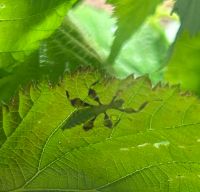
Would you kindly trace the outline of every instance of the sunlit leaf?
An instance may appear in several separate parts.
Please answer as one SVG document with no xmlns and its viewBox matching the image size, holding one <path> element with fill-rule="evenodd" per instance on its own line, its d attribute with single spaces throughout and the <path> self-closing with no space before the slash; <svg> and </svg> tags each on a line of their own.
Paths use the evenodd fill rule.
<svg viewBox="0 0 200 192">
<path fill-rule="evenodd" d="M 165 78 L 168 82 L 173 83 L 180 84 L 184 89 L 192 91 L 200 95 L 200 79 L 199 75 L 200 71 L 199 59 L 200 59 L 199 53 L 200 49 L 200 34 L 199 36 L 200 23 L 198 17 L 198 11 L 200 6 L 200 2 L 196 0 L 186 1 L 188 0 L 177 0 L 175 5 L 174 10 L 180 17 L 181 23 L 180 29 L 175 42 L 172 48 L 171 47 L 171 52 L 166 72 Z"/>
<path fill-rule="evenodd" d="M 135 80 L 131 77 L 123 81 L 101 77 L 97 72 L 81 71 L 71 75 L 66 75 L 65 80 L 55 87 L 50 86 L 44 82 L 37 86 L 32 86 L 20 92 L 19 99 L 14 101 L 8 106 L 10 110 L 14 104 L 15 113 L 18 105 L 18 115 L 21 119 L 20 123 L 12 124 L 12 130 L 7 139 L 1 136 L 0 159 L 0 191 L 110 191 L 125 191 L 150 192 L 199 191 L 200 187 L 199 177 L 200 173 L 199 153 L 200 141 L 200 123 L 197 115 L 200 109 L 200 101 L 196 98 L 180 92 L 179 88 L 157 87 L 153 90 L 146 77 Z M 70 98 L 79 98 L 91 104 L 98 106 L 98 104 L 88 96 L 88 90 L 95 81 L 96 82 L 91 88 L 96 91 L 99 98 L 103 104 L 107 104 L 116 96 L 124 101 L 123 109 L 130 108 L 136 109 L 148 100 L 148 105 L 141 111 L 137 113 L 129 113 L 121 112 L 115 109 L 109 109 L 107 113 L 113 123 L 117 122 L 113 128 L 104 127 L 104 114 L 99 114 L 91 131 L 83 131 L 82 124 L 78 124 L 78 117 L 74 118 L 75 126 L 69 129 L 61 130 L 75 111 L 84 110 L 74 108 L 66 97 L 66 89 L 70 95 Z M 4 128 L 4 120 L 1 115 L 0 124 L 0 130 L 6 131 L 9 127 Z M 94 113 L 90 107 L 88 113 Z M 10 121 L 14 120 L 10 115 Z"/>
<path fill-rule="evenodd" d="M 156 15 L 151 17 L 148 21 L 144 23 L 124 45 L 117 58 L 110 71 L 114 75 L 119 78 L 125 78 L 131 74 L 136 74 L 134 75 L 140 76 L 145 74 L 149 74 L 150 78 L 155 83 L 163 79 L 163 74 L 160 70 L 164 62 L 168 48 L 169 44 L 164 33 L 164 29 L 160 25 L 161 16 Z M 107 11 L 98 9 L 94 9 L 93 7 L 83 4 L 70 12 L 70 16 L 72 16 L 78 25 L 82 30 L 87 38 L 96 49 L 99 55 L 104 59 L 108 56 L 111 48 L 114 33 L 114 29 L 116 29 L 116 19 L 110 16 L 112 15 Z M 169 17 L 167 13 L 164 14 L 167 18 Z M 158 9 L 159 11 L 163 11 L 163 9 Z"/>
<path fill-rule="evenodd" d="M 62 78 L 63 74 L 67 71 L 73 72 L 77 67 L 84 66 L 89 66 L 95 68 L 101 68 L 103 64 L 100 57 L 96 52 L 89 44 L 84 37 L 78 28 L 74 25 L 70 19 L 66 17 L 62 25 L 47 39 L 41 42 L 40 48 L 32 53 L 22 62 L 15 62 L 15 67 L 10 71 L 0 70 L 0 101 L 7 102 L 14 93 L 21 87 L 26 85 L 32 81 L 36 81 L 48 77 L 51 83 L 55 83 Z"/>
<path fill-rule="evenodd" d="M 76 0 L 20 0 L 4 0 L 0 2 L 0 68 L 11 67 L 16 64 L 16 60 L 19 61 L 23 61 L 26 55 L 28 55 L 34 50 L 38 48 L 40 41 L 49 36 L 53 33 L 55 29 L 59 27 L 67 10 L 71 7 Z"/>
<path fill-rule="evenodd" d="M 118 18 L 118 28 L 115 34 L 115 39 L 112 46 L 111 52 L 108 58 L 108 64 L 112 64 L 115 60 L 119 53 L 123 45 L 133 34 L 142 24 L 148 16 L 150 16 L 155 10 L 157 6 L 162 0 L 134 0 L 122 0 L 124 1 L 118 0 L 108 0 L 108 2 L 113 3 L 115 6 L 115 14 Z"/>
<path fill-rule="evenodd" d="M 199 63 L 200 57 L 199 52 L 200 54 L 200 35 L 197 35 L 192 37 L 188 32 L 184 32 L 179 36 L 178 37 L 174 45 L 169 61 L 166 72 L 165 77 L 166 80 L 173 84 L 180 84 L 184 89 L 193 91 L 196 93 L 200 94 L 200 67 Z"/>
</svg>

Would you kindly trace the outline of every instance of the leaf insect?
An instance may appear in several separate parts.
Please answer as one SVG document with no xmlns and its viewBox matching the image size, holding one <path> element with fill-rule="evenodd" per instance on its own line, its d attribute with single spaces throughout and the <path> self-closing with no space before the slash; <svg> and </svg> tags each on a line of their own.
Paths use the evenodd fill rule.
<svg viewBox="0 0 200 192">
<path fill-rule="evenodd" d="M 70 99 L 70 96 L 68 91 L 66 91 L 66 95 L 72 106 L 77 108 L 77 110 L 72 113 L 62 127 L 62 130 L 69 129 L 77 125 L 83 124 L 83 130 L 88 131 L 94 127 L 94 123 L 96 119 L 99 115 L 103 113 L 104 115 L 104 126 L 109 128 L 113 128 L 113 123 L 107 113 L 107 110 L 112 109 L 131 114 L 132 113 L 137 113 L 141 111 L 148 103 L 149 102 L 144 102 L 144 103 L 140 105 L 138 109 L 128 108 L 122 108 L 124 101 L 123 99 L 117 99 L 117 98 L 116 94 L 111 101 L 107 104 L 102 104 L 95 90 L 89 87 L 88 96 L 95 101 L 98 105 L 96 105 L 90 104 L 84 101 L 79 98 Z M 96 84 L 96 82 L 92 84 L 92 85 Z"/>
</svg>

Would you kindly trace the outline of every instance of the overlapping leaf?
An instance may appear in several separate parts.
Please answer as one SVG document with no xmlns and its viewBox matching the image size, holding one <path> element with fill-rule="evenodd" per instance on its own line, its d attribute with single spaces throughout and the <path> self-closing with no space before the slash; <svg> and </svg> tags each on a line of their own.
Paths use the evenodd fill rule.
<svg viewBox="0 0 200 192">
<path fill-rule="evenodd" d="M 68 8 L 70 8 L 75 1 L 76 0 L 33 0 L 20 0 L 22 1 L 14 0 L 3 0 L 0 4 L 0 68 L 9 67 L 15 64 L 15 61 L 23 61 L 25 56 L 37 48 L 38 48 L 40 40 L 46 38 L 52 34 L 55 29 L 59 26 Z"/>
<path fill-rule="evenodd" d="M 191 35 L 194 35 L 200 32 L 200 22 L 199 17 L 200 1 L 196 0 L 189 0 L 191 1 L 185 0 L 177 0 L 175 5 L 174 10 L 180 17 L 181 21 L 181 29 L 190 32 Z"/>
<path fill-rule="evenodd" d="M 180 36 L 178 36 L 173 48 L 169 61 L 165 75 L 165 79 L 169 82 L 173 84 L 176 83 L 176 84 L 180 84 L 184 89 L 192 91 L 198 94 L 200 94 L 200 67 L 199 63 L 200 57 L 199 52 L 200 54 L 200 35 L 192 36 L 187 32 L 183 32 Z"/>
<path fill-rule="evenodd" d="M 200 34 L 199 36 L 200 28 L 200 23 L 198 15 L 198 11 L 200 6 L 200 2 L 195 0 L 190 1 L 184 0 L 177 0 L 174 10 L 180 17 L 181 22 L 181 26 L 175 42 L 172 48 L 166 74 L 165 79 L 171 83 L 179 83 L 184 89 L 192 91 L 200 95 L 200 80 L 199 76 L 200 68 L 199 62 L 200 58 L 199 54 L 200 50 Z"/>
<path fill-rule="evenodd" d="M 111 71 L 116 77 L 121 78 L 125 78 L 129 75 L 132 74 L 140 76 L 145 74 L 149 74 L 150 78 L 155 82 L 161 81 L 162 77 L 162 73 L 160 70 L 167 52 L 169 44 L 165 37 L 164 30 L 160 28 L 160 24 L 161 16 L 155 15 L 141 26 L 139 30 L 125 43 L 123 48 L 119 54 L 114 64 Z M 104 10 L 94 9 L 94 8 L 84 4 L 83 4 L 70 12 L 77 21 L 80 27 L 84 29 L 86 35 L 91 41 L 96 43 L 96 51 L 100 54 L 102 58 L 106 58 L 109 54 L 112 43 L 114 33 L 113 29 L 117 28 L 116 27 L 116 19 L 110 16 L 112 14 Z M 165 13 L 167 17 L 169 13 Z M 163 12 L 163 9 L 159 10 Z M 104 30 L 101 29 L 104 28 Z"/>
<path fill-rule="evenodd" d="M 126 0 L 122 1 L 118 0 L 108 0 L 108 2 L 113 3 L 115 6 L 115 14 L 118 18 L 119 19 L 118 24 L 118 28 L 115 34 L 116 36 L 112 46 L 111 52 L 108 58 L 108 64 L 112 64 L 115 60 L 119 53 L 125 41 L 127 41 L 133 34 L 141 25 L 145 20 L 151 14 L 155 11 L 156 6 L 162 1 L 160 0 L 134 0 L 136 1 L 130 0 Z"/>
<path fill-rule="evenodd" d="M 27 90 L 21 92 L 18 99 L 13 100 L 14 105 L 4 107 L 4 115 L 10 115 L 9 121 L 13 128 L 9 135 L 5 134 L 7 138 L 1 136 L 0 161 L 0 191 L 116 191 L 136 191 L 141 192 L 146 191 L 150 192 L 161 191 L 200 191 L 200 176 L 199 150 L 200 144 L 200 122 L 197 115 L 200 109 L 200 103 L 196 98 L 185 94 L 180 94 L 179 88 L 158 87 L 153 90 L 147 79 L 143 78 L 135 80 L 131 77 L 123 81 L 112 79 L 102 79 L 98 73 L 85 71 L 71 75 L 67 75 L 64 81 L 54 88 L 48 86 L 45 82 L 36 87 L 32 86 Z M 61 129 L 73 112 L 81 109 L 75 109 L 66 98 L 65 91 L 67 90 L 72 98 L 78 97 L 92 104 L 97 104 L 87 96 L 89 87 L 99 79 L 99 83 L 93 86 L 103 104 L 108 104 L 116 94 L 118 98 L 125 100 L 124 107 L 138 108 L 144 101 L 150 101 L 141 113 L 129 114 L 111 109 L 107 111 L 113 122 L 121 121 L 112 129 L 104 127 L 104 114 L 98 116 L 94 124 L 94 128 L 87 132 L 82 129 L 82 124 L 64 131 Z M 12 124 L 13 119 L 12 112 L 17 113 L 21 119 L 20 123 Z M 0 119 L 0 130 L 7 132 L 9 126 L 4 126 L 4 119 Z"/>
<path fill-rule="evenodd" d="M 27 85 L 31 81 L 40 80 L 47 76 L 52 83 L 57 82 L 63 76 L 64 72 L 69 71 L 74 71 L 77 67 L 84 66 L 91 66 L 95 68 L 100 68 L 102 63 L 100 56 L 96 53 L 85 39 L 80 31 L 72 22 L 67 16 L 62 25 L 47 39 L 41 42 L 39 50 L 37 50 L 32 53 L 22 62 L 15 62 L 15 66 L 11 72 L 2 71 L 0 81 L 0 101 L 7 102 L 14 93 L 22 86 Z"/>
<path fill-rule="evenodd" d="M 103 62 L 101 58 L 84 37 L 80 30 L 73 22 L 69 17 L 65 17 L 64 21 L 61 27 L 48 39 L 41 44 L 40 53 L 40 66 L 50 71 L 49 75 L 51 79 L 55 79 L 60 77 L 65 71 L 73 71 L 81 66 L 91 66 L 95 68 L 100 68 Z"/>
</svg>

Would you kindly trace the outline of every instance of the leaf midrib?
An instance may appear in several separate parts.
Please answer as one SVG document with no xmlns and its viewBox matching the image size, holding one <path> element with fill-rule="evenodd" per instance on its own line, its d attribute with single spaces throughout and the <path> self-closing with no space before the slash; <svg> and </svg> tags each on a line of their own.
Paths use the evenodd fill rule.
<svg viewBox="0 0 200 192">
<path fill-rule="evenodd" d="M 70 191 L 74 192 L 83 191 L 91 192 L 95 191 L 100 192 L 102 188 L 108 187 L 116 183 L 126 179 L 135 175 L 143 171 L 148 170 L 152 168 L 167 165 L 178 164 L 185 165 L 187 164 L 200 165 L 200 163 L 199 162 L 191 161 L 185 162 L 187 161 L 166 161 L 168 162 L 160 163 L 155 163 L 155 164 L 143 167 L 134 171 L 107 184 L 100 186 L 95 189 L 87 189 L 83 190 L 79 189 L 57 189 L 59 188 L 53 189 L 46 189 L 48 188 L 42 189 L 25 189 L 23 188 L 24 186 L 21 188 L 16 189 L 14 190 L 10 190 L 10 192 L 14 192 L 29 191 L 44 191 L 42 192 L 48 191 L 46 192 L 53 190 L 53 191 L 57 190 L 59 192 L 66 192 Z M 168 176 L 163 170 L 162 172 L 168 177 Z M 39 175 L 40 173 L 36 174 Z"/>
<path fill-rule="evenodd" d="M 71 153 L 72 152 L 78 148 L 74 148 L 71 150 L 66 152 L 62 155 L 57 158 L 53 161 L 48 164 L 40 170 L 35 173 L 24 185 L 16 189 L 12 190 L 9 191 L 12 192 L 10 191 L 16 192 L 25 189 L 24 187 L 28 185 L 32 181 L 36 178 L 37 178 L 38 175 L 44 171 L 50 166 L 62 158 L 66 155 Z M 83 149 L 89 147 L 90 145 L 94 145 L 98 144 L 103 143 L 106 141 L 114 139 L 117 139 L 125 137 L 135 136 L 141 134 L 146 134 L 144 133 L 155 131 L 155 130 L 157 131 L 160 129 L 151 129 L 153 130 L 146 129 L 145 131 L 136 133 L 137 134 L 131 134 L 127 136 L 128 135 L 119 136 L 111 138 L 106 138 L 103 140 L 99 141 L 95 143 L 91 143 L 81 147 L 79 147 L 79 149 Z M 198 123 L 191 124 L 193 123 L 191 123 L 183 125 L 179 125 L 175 127 L 173 125 L 171 129 L 180 128 L 183 126 L 192 126 L 198 124 L 200 124 L 200 122 Z M 182 163 L 189 164 L 193 163 L 194 164 L 200 164 L 200 163 L 192 161 L 190 162 L 176 162 L 178 163 Z M 134 174 L 135 173 L 131 173 L 126 176 L 119 178 L 118 181 L 119 181 L 126 178 L 128 176 L 130 176 Z M 59 126 L 55 132 L 50 135 L 53 135 L 59 128 Z M 169 129 L 169 127 L 165 127 L 164 129 Z M 176 161 L 172 161 L 173 164 Z M 101 187 L 100 187 L 96 189 L 103 188 Z M 161 127 L 160 130 L 163 130 Z M 163 164 L 164 166 L 164 163 L 160 163 Z M 145 167 L 141 168 L 144 169 Z M 170 162 L 166 163 L 169 164 L 169 163 Z M 157 166 L 156 165 L 156 164 L 153 165 Z M 113 182 L 116 183 L 116 182 L 117 181 Z"/>
<path fill-rule="evenodd" d="M 72 150 L 68 151 L 54 160 L 41 169 L 40 168 L 40 167 L 42 160 L 43 155 L 45 150 L 45 146 L 49 143 L 49 141 L 52 137 L 58 130 L 62 124 L 68 117 L 66 117 L 64 121 L 57 126 L 52 132 L 47 139 L 44 145 L 41 155 L 39 159 L 37 170 L 38 168 L 38 170 L 24 185 L 19 188 L 10 191 L 16 191 L 23 190 L 25 186 L 27 186 L 32 181 L 41 173 L 44 171 L 50 166 L 66 155 L 72 152 L 78 148 L 73 148 Z M 163 130 L 163 128 L 159 128 L 161 129 L 153 129 L 151 130 L 147 129 L 144 131 L 143 131 L 129 135 L 125 135 L 114 137 L 106 138 L 102 140 L 95 143 L 91 143 L 84 146 L 79 147 L 79 149 L 85 148 L 90 146 L 91 145 L 95 145 L 100 143 L 104 143 L 106 141 L 114 139 L 112 138 L 116 139 L 131 136 L 135 136 L 138 134 L 145 134 L 145 133 L 154 131 Z M 196 122 L 198 123 L 193 123 L 183 124 L 175 126 L 169 127 L 165 127 L 164 129 L 170 129 L 180 128 L 184 126 L 191 126 L 195 125 L 200 124 L 200 122 Z M 120 178 L 116 181 L 114 181 L 115 184 L 118 180 L 119 181 L 125 177 L 125 178 L 135 173 L 131 173 L 126 176 Z M 38 101 L 34 102 L 34 103 L 29 111 L 30 111 L 37 102 Z M 143 84 L 142 83 L 138 89 L 140 89 L 141 88 Z M 42 95 L 41 93 L 40 96 L 36 99 L 38 100 Z M 164 101 L 168 100 L 170 98 L 168 98 L 163 101 L 165 103 Z M 194 104 L 191 103 L 189 107 L 190 107 Z M 173 95 L 176 90 L 171 94 Z M 160 106 L 163 107 L 163 104 Z M 112 183 L 109 184 L 110 186 Z M 187 163 L 189 162 L 184 162 Z M 195 163 L 197 162 L 192 162 Z M 108 184 L 105 186 L 106 187 Z M 99 188 L 102 188 L 103 186 L 102 187 Z"/>
</svg>

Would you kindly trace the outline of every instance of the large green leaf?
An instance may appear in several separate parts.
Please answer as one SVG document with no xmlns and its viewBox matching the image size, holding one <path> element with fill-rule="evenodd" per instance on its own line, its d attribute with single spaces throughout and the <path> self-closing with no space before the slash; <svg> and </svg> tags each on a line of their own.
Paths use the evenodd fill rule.
<svg viewBox="0 0 200 192">
<path fill-rule="evenodd" d="M 37 48 L 38 48 L 40 40 L 46 38 L 52 34 L 55 29 L 61 24 L 63 18 L 67 10 L 74 4 L 75 0 L 20 0 L 2 0 L 0 6 L 0 68 L 1 68 L 16 64 L 15 60 L 21 61 L 24 60 L 24 56 L 28 54 Z"/>
<path fill-rule="evenodd" d="M 183 192 L 190 191 L 195 192 L 200 190 L 200 182 L 199 178 L 200 172 L 199 152 L 200 142 L 200 122 L 197 115 L 200 109 L 199 100 L 180 92 L 179 88 L 156 87 L 153 91 L 150 84 L 146 78 L 142 78 L 135 80 L 131 77 L 122 81 L 114 79 L 104 79 L 97 73 L 84 71 L 75 74 L 69 75 L 57 86 L 52 88 L 45 82 L 37 86 L 31 86 L 25 90 L 21 90 L 19 97 L 13 100 L 11 105 L 3 107 L 3 116 L 8 117 L 0 120 L 0 130 L 5 132 L 1 137 L 0 160 L 0 191 L 107 191 L 132 191 L 143 192 L 168 191 L 172 192 L 179 191 Z M 104 115 L 99 115 L 94 124 L 94 128 L 87 132 L 82 129 L 82 125 L 76 125 L 80 117 L 74 117 L 75 126 L 70 129 L 62 130 L 74 112 L 82 109 L 75 109 L 66 98 L 65 91 L 67 90 L 72 98 L 79 97 L 87 102 L 95 104 L 95 102 L 87 96 L 88 89 L 96 80 L 100 80 L 92 88 L 96 91 L 103 104 L 109 103 L 114 95 L 125 101 L 124 108 L 128 107 L 137 108 L 144 102 L 149 101 L 148 105 L 139 113 L 129 114 L 112 109 L 106 111 L 114 123 L 120 120 L 114 128 L 110 129 L 104 126 Z M 19 118 L 17 122 L 12 113 L 13 111 Z M 95 111 L 88 110 L 89 114 Z"/>
<path fill-rule="evenodd" d="M 118 0 L 108 0 L 108 2 L 113 3 L 115 6 L 115 14 L 118 18 L 118 28 L 115 34 L 116 36 L 112 46 L 111 52 L 108 58 L 108 64 L 112 64 L 115 60 L 119 53 L 125 41 L 127 41 L 133 34 L 142 24 L 148 16 L 154 12 L 157 5 L 163 0 L 134 0 L 136 1 L 130 0 L 122 0 L 124 1 Z"/>
<path fill-rule="evenodd" d="M 0 101 L 7 102 L 10 98 L 18 89 L 18 88 L 27 84 L 31 81 L 41 80 L 44 76 L 48 76 L 49 80 L 51 80 L 51 83 L 56 83 L 63 75 L 65 71 L 74 71 L 77 67 L 84 66 L 90 66 L 96 68 L 100 68 L 103 62 L 98 54 L 96 53 L 85 39 L 80 31 L 71 21 L 67 16 L 62 25 L 47 39 L 41 42 L 39 50 L 37 50 L 32 53 L 22 62 L 15 62 L 15 66 L 11 72 L 4 71 L 0 71 Z"/>
</svg>

